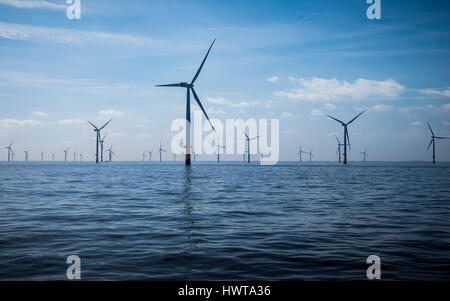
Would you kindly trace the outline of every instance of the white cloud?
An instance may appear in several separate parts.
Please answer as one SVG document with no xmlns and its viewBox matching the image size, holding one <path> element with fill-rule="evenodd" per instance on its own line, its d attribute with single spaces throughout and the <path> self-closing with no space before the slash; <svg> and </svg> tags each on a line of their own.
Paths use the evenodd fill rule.
<svg viewBox="0 0 450 301">
<path fill-rule="evenodd" d="M 206 112 L 211 115 L 219 115 L 224 114 L 224 111 L 220 110 L 216 110 L 212 108 L 208 108 L 207 110 L 206 108 Z"/>
<path fill-rule="evenodd" d="M 335 110 L 337 109 L 336 105 L 335 105 L 331 103 L 324 103 L 324 107 L 329 110 Z"/>
<path fill-rule="evenodd" d="M 48 1 L 38 0 L 0 0 L 0 4 L 2 4 L 12 6 L 17 8 L 30 9 L 40 9 L 59 10 L 65 10 L 66 6 L 62 4 L 59 4 Z"/>
<path fill-rule="evenodd" d="M 113 117 L 111 116 L 120 117 L 124 115 L 124 113 L 123 112 L 112 110 L 102 110 L 98 112 L 99 115 Z"/>
<path fill-rule="evenodd" d="M 446 97 L 450 97 L 450 87 L 447 87 L 447 88 L 443 90 L 433 89 L 424 89 L 420 90 L 420 93 L 427 95 L 434 96 Z"/>
<path fill-rule="evenodd" d="M 38 111 L 35 111 L 31 114 L 42 117 L 47 117 L 48 115 L 47 113 Z"/>
<path fill-rule="evenodd" d="M 415 122 L 411 122 L 410 125 L 415 126 L 421 126 L 424 124 L 422 122 L 418 121 L 413 121 Z"/>
<path fill-rule="evenodd" d="M 295 116 L 291 113 L 289 112 L 288 112 L 284 112 L 283 111 L 282 116 L 286 118 L 291 118 Z"/>
<path fill-rule="evenodd" d="M 0 120 L 0 127 L 4 127 L 8 128 L 18 126 L 24 126 L 26 125 L 35 126 L 43 124 L 41 121 L 32 119 L 25 120 L 9 119 L 4 119 Z"/>
<path fill-rule="evenodd" d="M 78 119 L 64 119 L 66 120 L 61 120 L 57 121 L 57 123 L 63 125 L 67 125 L 80 124 L 88 122 L 86 120 Z"/>
<path fill-rule="evenodd" d="M 326 114 L 320 110 L 316 109 L 315 109 L 311 111 L 311 115 L 317 117 L 323 116 Z"/>
<path fill-rule="evenodd" d="M 391 111 L 395 108 L 392 105 L 378 104 L 374 106 L 373 105 L 372 109 L 378 111 Z"/>
<path fill-rule="evenodd" d="M 396 98 L 405 88 L 394 80 L 390 79 L 384 81 L 380 81 L 365 79 L 357 79 L 352 83 L 335 79 L 326 79 L 314 77 L 307 79 L 296 79 L 291 77 L 290 80 L 300 84 L 301 87 L 297 89 L 292 89 L 285 91 L 277 91 L 273 93 L 277 96 L 286 97 L 290 99 L 315 102 L 328 101 L 360 100 L 370 98 Z"/>
<path fill-rule="evenodd" d="M 269 82 L 274 83 L 280 80 L 279 79 L 277 76 L 272 76 L 274 77 L 271 77 L 267 79 Z"/>
<path fill-rule="evenodd" d="M 235 103 L 228 100 L 228 99 L 221 97 L 217 98 L 207 97 L 207 100 L 212 103 L 216 104 L 227 105 L 231 107 L 241 108 L 242 107 L 247 107 L 260 104 L 259 102 L 255 101 L 245 102 L 247 101 Z"/>
<path fill-rule="evenodd" d="M 446 104 L 445 104 L 441 106 L 442 110 L 443 110 L 447 113 L 449 113 L 450 111 L 450 103 Z"/>
</svg>

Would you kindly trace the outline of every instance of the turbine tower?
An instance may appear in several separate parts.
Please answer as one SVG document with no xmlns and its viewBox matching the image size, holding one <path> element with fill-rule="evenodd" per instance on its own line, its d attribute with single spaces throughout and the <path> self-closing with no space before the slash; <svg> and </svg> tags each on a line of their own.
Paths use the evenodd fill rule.
<svg viewBox="0 0 450 301">
<path fill-rule="evenodd" d="M 429 145 L 427 149 L 427 152 L 432 144 L 433 146 L 433 164 L 437 163 L 436 162 L 435 144 L 435 139 L 450 139 L 449 137 L 441 137 L 435 136 L 435 135 L 429 123 L 427 122 L 429 128 L 431 133 L 431 140 Z"/>
<path fill-rule="evenodd" d="M 360 113 L 357 116 L 347 123 L 345 123 L 329 115 L 326 115 L 330 118 L 333 119 L 341 124 L 344 128 L 344 164 L 347 164 L 347 141 L 350 147 L 350 141 L 349 139 L 348 128 L 346 128 L 362 114 L 367 110 L 365 110 Z"/>
<path fill-rule="evenodd" d="M 299 157 L 299 161 L 301 164 L 302 160 L 302 154 L 303 152 L 301 148 L 301 145 L 299 145 L 299 151 L 297 155 Z"/>
<path fill-rule="evenodd" d="M 361 153 L 363 156 L 363 162 L 366 162 L 366 157 L 368 157 L 367 152 L 367 148 L 364 148 L 366 149 L 362 152 Z"/>
<path fill-rule="evenodd" d="M 73 162 L 77 162 L 76 161 L 77 154 L 76 151 L 74 151 L 73 156 Z"/>
<path fill-rule="evenodd" d="M 24 151 L 25 161 L 26 162 L 28 162 L 29 158 L 29 150 L 28 149 Z"/>
<path fill-rule="evenodd" d="M 55 153 L 52 153 L 52 161 L 55 161 Z"/>
<path fill-rule="evenodd" d="M 336 135 L 335 136 L 336 139 L 338 143 L 337 153 L 336 151 L 337 155 L 338 153 L 339 159 L 339 163 L 341 163 L 341 146 L 344 145 L 340 143 L 340 141 Z"/>
<path fill-rule="evenodd" d="M 111 118 L 108 122 L 101 127 L 99 128 L 94 125 L 94 124 L 89 121 L 88 121 L 94 128 L 94 130 L 92 131 L 96 132 L 96 163 L 99 163 L 99 143 L 101 131 L 104 128 L 113 120 Z"/>
<path fill-rule="evenodd" d="M 247 144 L 247 151 L 248 159 L 248 163 L 250 163 L 250 141 L 252 140 L 259 139 L 259 136 L 252 138 L 251 138 L 244 132 L 245 137 Z M 245 162 L 245 159 L 244 160 Z"/>
<path fill-rule="evenodd" d="M 160 147 L 158 151 L 159 152 L 160 162 L 162 162 L 162 152 L 166 152 L 166 150 L 162 149 L 161 142 L 160 143 Z M 190 161 L 189 160 L 189 164 L 187 164 L 187 161 L 186 161 L 186 165 L 189 165 L 190 165 Z M 187 160 L 187 158 L 186 156 L 186 160 Z"/>
<path fill-rule="evenodd" d="M 109 154 L 109 162 L 112 162 L 112 157 L 114 154 L 114 152 L 112 150 L 112 144 L 111 147 L 107 150 Z"/>
<path fill-rule="evenodd" d="M 220 160 L 220 149 L 226 149 L 226 147 L 224 146 L 220 146 L 218 143 L 217 145 L 217 161 L 219 164 Z"/>
<path fill-rule="evenodd" d="M 309 162 L 312 162 L 313 153 L 313 149 L 312 148 L 310 152 L 306 152 L 306 154 L 309 154 L 310 160 L 309 158 Z"/>
<path fill-rule="evenodd" d="M 100 142 L 100 148 L 101 158 L 101 162 L 103 162 L 104 148 L 104 141 L 108 133 L 104 133 L 106 134 L 99 140 Z"/>
<path fill-rule="evenodd" d="M 12 139 L 10 145 L 5 147 L 6 150 L 7 148 L 8 152 L 8 161 L 9 163 L 12 159 L 12 157 L 11 156 L 13 152 L 12 147 L 13 141 Z"/>
<path fill-rule="evenodd" d="M 142 162 L 145 162 L 145 150 L 142 154 Z"/>
<path fill-rule="evenodd" d="M 79 157 L 80 162 L 82 162 L 83 157 L 83 153 L 81 153 L 80 152 Z"/>
<path fill-rule="evenodd" d="M 44 154 L 45 153 L 41 152 L 41 162 L 45 161 L 44 160 Z"/>
<path fill-rule="evenodd" d="M 63 149 L 64 155 L 64 161 L 67 162 L 67 153 L 70 148 L 69 146 L 67 149 Z"/>
<path fill-rule="evenodd" d="M 147 151 L 149 155 L 149 162 L 153 161 L 152 160 L 152 156 L 153 148 L 151 151 Z"/>
<path fill-rule="evenodd" d="M 205 116 L 209 122 L 213 130 L 216 131 L 212 124 L 207 114 L 194 89 L 194 84 L 200 73 L 209 54 L 211 49 L 215 42 L 214 40 L 208 50 L 208 51 L 195 75 L 190 83 L 184 82 L 172 84 L 161 85 L 157 85 L 157 87 L 177 87 L 186 88 L 187 92 L 186 101 L 186 143 L 185 147 L 186 149 L 185 164 L 189 166 L 191 163 L 190 145 L 191 119 L 190 96 L 191 91 L 197 103 L 203 112 Z"/>
</svg>

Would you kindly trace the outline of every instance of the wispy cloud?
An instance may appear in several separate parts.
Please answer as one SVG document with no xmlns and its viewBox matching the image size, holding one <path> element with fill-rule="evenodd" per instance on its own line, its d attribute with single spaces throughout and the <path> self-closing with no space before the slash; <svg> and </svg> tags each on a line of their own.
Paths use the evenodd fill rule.
<svg viewBox="0 0 450 301">
<path fill-rule="evenodd" d="M 6 5 L 18 8 L 29 9 L 37 9 L 58 10 L 63 10 L 67 9 L 65 4 L 59 4 L 64 1 L 60 1 L 60 3 L 54 3 L 54 2 L 39 0 L 0 0 L 0 4 Z"/>
<path fill-rule="evenodd" d="M 124 113 L 119 111 L 111 110 L 102 110 L 97 113 L 102 116 L 115 117 L 120 117 L 124 115 Z"/>
<path fill-rule="evenodd" d="M 87 123 L 87 121 L 85 120 L 74 118 L 71 119 L 59 120 L 56 122 L 61 125 L 69 125 L 80 124 Z"/>
<path fill-rule="evenodd" d="M 239 102 L 236 103 L 231 101 L 227 99 L 222 97 L 216 98 L 211 97 L 207 97 L 207 100 L 212 103 L 217 104 L 223 105 L 227 105 L 231 107 L 241 108 L 243 107 L 247 107 L 255 105 L 259 105 L 260 103 L 256 101 L 252 101 L 248 102 L 247 101 Z"/>
<path fill-rule="evenodd" d="M 322 111 L 317 109 L 313 109 L 311 112 L 311 115 L 315 117 L 320 117 L 325 115 L 326 114 Z"/>
<path fill-rule="evenodd" d="M 13 127 L 29 125 L 30 126 L 35 126 L 43 124 L 41 121 L 32 119 L 23 120 L 13 119 L 3 119 L 1 120 L 0 121 L 0 127 L 10 128 Z"/>
<path fill-rule="evenodd" d="M 302 78 L 298 79 L 291 77 L 290 80 L 300 85 L 300 88 L 295 88 L 285 91 L 277 91 L 273 93 L 277 96 L 286 97 L 290 99 L 315 102 L 326 101 L 362 100 L 370 98 L 395 98 L 406 89 L 403 86 L 392 79 L 381 81 L 366 79 L 356 79 L 353 83 L 345 81 L 337 80 L 336 78 L 330 79 L 319 78 L 315 77 L 306 79 Z"/>
<path fill-rule="evenodd" d="M 267 79 L 269 82 L 274 83 L 280 80 L 279 79 L 277 76 L 272 76 L 274 77 L 271 77 Z"/>
<path fill-rule="evenodd" d="M 411 122 L 410 125 L 415 126 L 421 126 L 424 124 L 422 122 L 418 121 L 413 121 L 415 122 Z"/>
<path fill-rule="evenodd" d="M 382 104 L 376 104 L 378 105 L 374 105 L 371 109 L 377 111 L 381 111 L 385 112 L 394 110 L 394 106 L 390 105 Z"/>
<path fill-rule="evenodd" d="M 284 112 L 283 111 L 282 116 L 286 118 L 291 118 L 295 116 L 291 113 L 289 112 L 288 112 Z"/>
<path fill-rule="evenodd" d="M 48 115 L 47 113 L 38 111 L 34 111 L 32 114 L 36 116 L 43 117 L 47 117 Z"/>
<path fill-rule="evenodd" d="M 437 89 L 424 89 L 420 90 L 420 93 L 427 95 L 433 96 L 444 97 L 450 97 L 450 87 L 448 87 L 446 88 L 441 90 Z"/>
</svg>

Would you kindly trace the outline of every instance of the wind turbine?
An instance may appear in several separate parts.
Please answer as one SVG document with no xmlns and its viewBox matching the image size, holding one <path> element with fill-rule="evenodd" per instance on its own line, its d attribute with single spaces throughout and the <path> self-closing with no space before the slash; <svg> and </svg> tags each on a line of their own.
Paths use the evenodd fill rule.
<svg viewBox="0 0 450 301">
<path fill-rule="evenodd" d="M 69 146 L 67 149 L 63 149 L 64 155 L 64 161 L 67 162 L 67 153 L 70 148 Z"/>
<path fill-rule="evenodd" d="M 100 141 L 100 146 L 101 158 L 101 162 L 103 162 L 104 148 L 104 141 L 108 133 L 108 132 L 102 137 L 104 138 L 100 138 L 99 143 Z"/>
<path fill-rule="evenodd" d="M 252 138 L 251 138 L 244 132 L 243 132 L 246 138 L 247 144 L 247 149 L 248 159 L 248 163 L 250 163 L 250 141 L 256 139 L 260 138 L 259 137 L 259 136 Z"/>
<path fill-rule="evenodd" d="M 153 161 L 152 160 L 152 156 L 153 148 L 151 151 L 147 151 L 149 155 L 149 162 Z"/>
<path fill-rule="evenodd" d="M 299 145 L 299 150 L 298 154 L 297 154 L 299 158 L 299 161 L 301 164 L 302 160 L 302 154 L 303 152 L 301 148 L 301 145 Z"/>
<path fill-rule="evenodd" d="M 196 155 L 195 151 L 193 151 L 193 158 L 195 163 L 196 161 L 196 157 L 197 153 Z"/>
<path fill-rule="evenodd" d="M 177 87 L 186 88 L 187 91 L 186 102 L 186 148 L 185 165 L 191 165 L 190 144 L 191 119 L 190 96 L 190 92 L 192 91 L 194 97 L 197 103 L 203 112 L 205 116 L 209 122 L 213 130 L 216 131 L 212 124 L 209 118 L 194 89 L 194 84 L 200 73 L 209 54 L 211 49 L 215 42 L 215 39 L 209 48 L 209 49 L 200 66 L 195 75 L 190 83 L 184 82 L 172 84 L 161 85 L 157 85 L 157 87 Z"/>
<path fill-rule="evenodd" d="M 101 127 L 99 128 L 94 125 L 94 124 L 89 121 L 88 121 L 94 128 L 94 130 L 92 131 L 96 132 L 96 163 L 99 163 L 99 146 L 100 134 L 101 130 L 107 126 L 112 120 L 111 118 L 108 122 Z"/>
<path fill-rule="evenodd" d="M 142 154 L 142 162 L 145 162 L 145 150 Z"/>
<path fill-rule="evenodd" d="M 310 152 L 306 152 L 304 153 L 309 154 L 310 160 L 309 158 L 309 162 L 312 162 L 313 153 L 313 149 L 312 148 Z"/>
<path fill-rule="evenodd" d="M 166 150 L 162 149 L 161 142 L 160 143 L 160 147 L 158 151 L 159 153 L 160 158 L 160 162 L 162 162 L 162 152 L 166 152 Z M 186 160 L 186 165 L 188 165 L 187 162 Z M 190 166 L 190 162 L 189 160 L 189 164 Z M 186 159 L 187 161 L 187 156 Z"/>
<path fill-rule="evenodd" d="M 76 162 L 77 153 L 78 152 L 74 151 L 73 156 L 73 162 Z"/>
<path fill-rule="evenodd" d="M 337 153 L 339 156 L 339 163 L 341 163 L 341 146 L 344 145 L 340 143 L 340 141 L 336 135 L 335 136 L 335 137 L 338 143 Z"/>
<path fill-rule="evenodd" d="M 80 162 L 82 162 L 83 157 L 83 153 L 81 153 L 80 152 L 79 157 Z"/>
<path fill-rule="evenodd" d="M 220 162 L 220 149 L 226 149 L 226 147 L 224 146 L 220 146 L 218 143 L 217 146 L 217 162 Z"/>
<path fill-rule="evenodd" d="M 344 164 L 347 164 L 347 143 L 348 141 L 350 147 L 350 141 L 349 139 L 348 128 L 346 128 L 362 114 L 367 110 L 364 110 L 355 117 L 350 121 L 347 123 L 345 123 L 329 115 L 326 115 L 330 118 L 333 119 L 341 124 L 344 128 Z"/>
<path fill-rule="evenodd" d="M 432 134 L 430 143 L 427 149 L 427 152 L 432 144 L 433 146 L 433 164 L 437 163 L 436 162 L 435 145 L 435 139 L 450 139 L 449 137 L 441 137 L 435 136 L 435 135 L 429 123 L 427 122 L 429 128 L 431 133 Z"/>
<path fill-rule="evenodd" d="M 29 158 L 29 150 L 28 149 L 24 151 L 25 158 L 25 162 L 28 162 Z"/>
<path fill-rule="evenodd" d="M 112 162 L 112 157 L 114 154 L 114 152 L 112 150 L 112 144 L 111 147 L 107 150 L 109 153 L 109 162 Z"/>
<path fill-rule="evenodd" d="M 367 148 L 364 148 L 366 149 L 362 152 L 361 153 L 363 156 L 363 162 L 366 162 L 366 157 L 368 157 L 367 152 Z"/>
<path fill-rule="evenodd" d="M 55 161 L 55 153 L 52 153 L 52 161 Z"/>
<path fill-rule="evenodd" d="M 45 161 L 44 160 L 44 154 L 45 153 L 41 152 L 41 162 Z"/>
<path fill-rule="evenodd" d="M 10 145 L 5 147 L 6 150 L 7 148 L 8 152 L 8 162 L 12 161 L 11 160 L 11 155 L 13 152 L 12 147 L 13 141 L 12 139 Z"/>
</svg>

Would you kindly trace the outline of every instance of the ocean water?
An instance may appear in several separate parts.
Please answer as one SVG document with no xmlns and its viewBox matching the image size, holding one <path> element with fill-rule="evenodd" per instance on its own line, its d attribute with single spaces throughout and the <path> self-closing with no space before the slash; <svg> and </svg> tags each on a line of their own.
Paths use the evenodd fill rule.
<svg viewBox="0 0 450 301">
<path fill-rule="evenodd" d="M 107 163 L 96 165 L 92 163 L 0 163 L 0 280 L 66 280 L 67 256 L 78 255 L 81 259 L 81 278 L 87 280 L 366 280 L 367 257 L 373 254 L 380 257 L 382 280 L 450 280 L 450 164 L 441 163 L 434 166 L 426 162 L 385 163 L 351 163 L 346 167 L 331 163 L 305 163 L 287 162 L 274 166 L 249 165 L 237 162 L 215 163 L 197 162 L 189 169 L 181 163 Z"/>
</svg>

